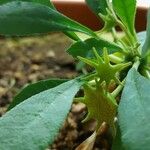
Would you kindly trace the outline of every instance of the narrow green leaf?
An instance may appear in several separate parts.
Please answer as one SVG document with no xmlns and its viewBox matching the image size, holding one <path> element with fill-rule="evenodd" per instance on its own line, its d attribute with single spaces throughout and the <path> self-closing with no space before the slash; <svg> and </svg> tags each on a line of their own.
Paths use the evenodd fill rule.
<svg viewBox="0 0 150 150">
<path fill-rule="evenodd" d="M 55 10 L 54 10 L 49 7 L 37 3 L 29 2 L 22 2 L 18 1 L 16 2 L 12 2 L 4 4 L 0 6 L 0 34 L 5 35 L 16 35 L 20 36 L 25 35 L 30 35 L 38 33 L 47 33 L 51 31 L 73 31 L 82 32 L 92 36 L 96 36 L 95 33 L 86 27 L 76 22 L 75 22 L 59 13 Z"/>
<path fill-rule="evenodd" d="M 38 3 L 48 6 L 52 8 L 54 8 L 53 4 L 49 1 L 51 0 L 1 0 L 0 3 L 0 5 L 8 3 L 8 2 L 21 1 L 31 2 Z"/>
<path fill-rule="evenodd" d="M 9 110 L 16 106 L 17 105 L 30 97 L 37 94 L 41 92 L 55 87 L 67 81 L 68 80 L 54 79 L 49 79 L 47 80 L 43 80 L 36 83 L 31 84 L 22 89 L 14 98 L 8 109 Z"/>
<path fill-rule="evenodd" d="M 1 119 L 0 117 L 0 150 L 44 150 L 49 146 L 47 145 L 52 144 L 52 143 L 59 130 L 59 129 L 63 123 L 66 116 L 71 106 L 73 98 L 79 89 L 82 84 L 82 82 L 78 80 L 80 79 L 76 79 L 64 83 L 56 87 L 42 92 L 38 94 L 31 97 L 18 105 L 5 114 Z"/>
<path fill-rule="evenodd" d="M 113 6 L 117 14 L 122 21 L 129 30 L 132 35 L 136 34 L 135 33 L 134 24 L 135 20 L 136 6 L 136 0 L 112 0 Z"/>
<path fill-rule="evenodd" d="M 148 12 L 147 23 L 147 28 L 146 39 L 144 45 L 142 49 L 142 55 L 144 56 L 148 54 L 149 52 L 150 54 L 150 8 Z"/>
<path fill-rule="evenodd" d="M 124 89 L 119 107 L 119 114 L 118 112 L 119 118 L 119 124 L 122 136 L 122 142 L 125 149 L 126 150 L 149 150 L 150 146 L 150 131 L 149 133 L 150 125 L 150 93 L 149 95 L 150 87 L 150 80 L 149 80 L 142 76 L 133 68 L 129 71 L 129 72 L 127 76 L 126 84 Z"/>
<path fill-rule="evenodd" d="M 71 46 L 67 51 L 68 53 L 74 57 L 80 56 L 85 57 L 92 57 L 93 55 L 93 47 L 95 47 L 97 51 L 98 51 L 101 55 L 103 51 L 102 51 L 105 46 L 108 50 L 108 54 L 109 52 L 110 54 L 116 52 L 121 51 L 121 48 L 117 45 L 113 43 L 107 41 L 103 39 L 97 39 L 91 38 L 89 39 L 88 39 L 84 41 L 79 41 L 71 45 Z"/>
<path fill-rule="evenodd" d="M 104 15 L 105 15 L 108 13 L 106 12 L 107 4 L 106 0 L 86 0 L 87 5 L 92 9 L 90 10 L 94 10 L 92 11 L 98 15 L 100 13 Z"/>
</svg>

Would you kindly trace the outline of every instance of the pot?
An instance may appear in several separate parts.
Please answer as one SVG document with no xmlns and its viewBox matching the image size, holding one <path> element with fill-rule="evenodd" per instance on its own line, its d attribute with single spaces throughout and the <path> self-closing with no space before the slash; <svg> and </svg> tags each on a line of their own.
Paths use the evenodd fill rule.
<svg viewBox="0 0 150 150">
<path fill-rule="evenodd" d="M 90 28 L 95 31 L 100 29 L 102 28 L 102 24 L 92 11 L 89 9 L 84 0 L 52 0 L 57 10 L 63 14 L 74 20 L 75 20 L 80 23 Z M 139 32 L 145 30 L 146 30 L 146 22 L 148 6 L 150 4 L 149 0 L 139 0 L 138 2 L 136 18 L 136 28 L 137 32 Z"/>
</svg>

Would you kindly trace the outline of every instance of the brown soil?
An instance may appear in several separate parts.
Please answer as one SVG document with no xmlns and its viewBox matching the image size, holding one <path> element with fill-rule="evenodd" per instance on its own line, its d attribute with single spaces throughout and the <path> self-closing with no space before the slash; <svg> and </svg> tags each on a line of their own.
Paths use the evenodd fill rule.
<svg viewBox="0 0 150 150">
<path fill-rule="evenodd" d="M 0 117 L 6 112 L 7 108 L 11 102 L 13 97 L 25 84 L 35 82 L 42 79 L 53 78 L 72 78 L 76 76 L 77 72 L 75 71 L 75 67 L 73 59 L 66 54 L 65 49 L 72 43 L 69 39 L 63 35 L 59 33 L 54 33 L 46 36 L 29 38 L 1 39 L 0 42 Z M 85 123 L 87 124 L 82 124 L 81 121 L 84 117 L 86 113 L 86 107 L 82 104 L 73 104 L 70 112 L 67 118 L 61 131 L 51 148 L 53 150 L 71 150 L 73 149 L 88 137 L 91 135 L 94 129 L 93 122 Z M 107 141 L 105 136 L 99 137 L 95 145 L 94 150 L 104 150 L 109 149 L 109 145 Z"/>
</svg>

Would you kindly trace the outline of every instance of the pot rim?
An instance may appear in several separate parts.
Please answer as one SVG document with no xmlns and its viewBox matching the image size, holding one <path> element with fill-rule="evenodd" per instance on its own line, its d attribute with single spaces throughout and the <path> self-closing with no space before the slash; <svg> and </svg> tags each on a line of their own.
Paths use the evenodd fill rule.
<svg viewBox="0 0 150 150">
<path fill-rule="evenodd" d="M 86 4 L 85 0 L 51 0 L 52 2 L 55 6 L 58 11 L 68 17 L 90 28 L 96 31 L 103 27 L 103 25 L 101 21 L 100 22 L 97 16 L 90 10 Z M 142 3 L 143 1 L 144 0 L 140 0 L 140 2 L 138 1 L 137 9 L 136 20 L 136 24 L 135 22 L 136 28 L 136 29 L 138 32 L 142 31 L 146 29 L 146 22 L 148 6 L 150 6 L 147 3 Z M 141 5 L 140 5 L 141 3 L 143 4 Z"/>
<path fill-rule="evenodd" d="M 83 3 L 81 4 L 86 4 L 85 1 L 86 0 L 52 0 L 53 3 L 65 3 L 63 4 L 68 3 L 81 3 L 79 4 Z M 139 0 L 137 2 L 137 7 L 143 9 L 148 9 L 150 6 L 150 1 L 149 3 L 145 1 L 145 2 L 142 0 L 139 1 Z"/>
</svg>

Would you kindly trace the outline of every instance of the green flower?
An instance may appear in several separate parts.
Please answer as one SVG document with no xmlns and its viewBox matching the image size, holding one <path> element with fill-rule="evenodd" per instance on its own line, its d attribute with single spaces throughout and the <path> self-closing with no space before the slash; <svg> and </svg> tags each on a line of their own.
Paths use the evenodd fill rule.
<svg viewBox="0 0 150 150">
<path fill-rule="evenodd" d="M 109 56 L 106 48 L 104 48 L 103 51 L 103 57 L 100 56 L 95 49 L 93 50 L 95 57 L 95 59 L 94 60 L 86 58 L 80 57 L 80 56 L 78 57 L 80 60 L 94 68 L 95 68 L 96 72 L 93 74 L 89 76 L 93 78 L 91 79 L 98 78 L 99 78 L 101 82 L 101 83 L 105 81 L 106 85 L 109 86 L 109 83 L 110 85 L 111 81 L 115 81 L 116 83 L 120 83 L 119 76 L 119 72 L 127 67 L 131 65 L 131 63 L 130 62 L 126 63 L 123 63 L 112 65 L 110 62 Z"/>
<path fill-rule="evenodd" d="M 97 122 L 97 130 L 100 127 L 103 122 L 105 122 L 109 125 L 113 132 L 113 135 L 115 135 L 115 132 L 114 119 L 116 115 L 117 109 L 117 104 L 115 99 L 110 93 L 105 91 L 101 85 L 97 84 L 97 86 L 95 87 L 90 86 L 89 84 L 85 84 L 84 87 L 84 97 L 79 99 L 79 101 L 83 103 L 87 106 L 88 112 L 87 116 L 86 117 L 83 121 L 85 121 L 85 122 L 91 119 L 95 119 Z"/>
</svg>

